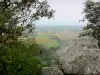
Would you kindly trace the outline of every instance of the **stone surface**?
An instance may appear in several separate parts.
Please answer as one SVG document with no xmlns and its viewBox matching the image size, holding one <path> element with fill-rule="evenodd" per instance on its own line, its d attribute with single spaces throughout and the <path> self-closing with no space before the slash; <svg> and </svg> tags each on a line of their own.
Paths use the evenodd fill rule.
<svg viewBox="0 0 100 75">
<path fill-rule="evenodd" d="M 54 58 L 51 63 L 52 63 L 51 66 L 56 67 L 63 71 L 65 75 L 66 74 L 76 74 L 91 75 L 99 75 L 100 73 L 100 49 L 99 49 L 97 44 L 97 40 L 91 37 L 83 37 L 73 40 L 70 42 L 69 43 L 65 48 L 57 50 L 55 54 L 54 53 Z M 47 75 L 49 74 L 44 74 Z"/>
<path fill-rule="evenodd" d="M 46 67 L 42 68 L 42 75 L 63 75 L 63 72 L 56 67 Z"/>
</svg>

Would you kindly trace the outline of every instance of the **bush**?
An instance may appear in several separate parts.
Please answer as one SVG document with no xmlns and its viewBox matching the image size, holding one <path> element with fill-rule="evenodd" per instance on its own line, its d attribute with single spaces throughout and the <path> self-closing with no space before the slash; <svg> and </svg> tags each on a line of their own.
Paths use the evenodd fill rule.
<svg viewBox="0 0 100 75">
<path fill-rule="evenodd" d="M 28 47 L 27 48 L 24 44 L 18 43 L 13 43 L 5 46 L 3 45 L 0 46 L 0 75 L 39 75 L 40 73 L 41 67 L 42 69 L 42 64 L 40 58 L 36 56 L 37 52 L 38 50 L 39 52 L 39 49 L 37 45 L 33 45 L 33 48 L 32 46 Z"/>
</svg>

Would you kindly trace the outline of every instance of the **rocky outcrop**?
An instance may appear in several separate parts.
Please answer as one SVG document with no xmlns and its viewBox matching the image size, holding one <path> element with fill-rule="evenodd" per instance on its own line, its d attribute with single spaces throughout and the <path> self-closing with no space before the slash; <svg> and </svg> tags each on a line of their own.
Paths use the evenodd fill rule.
<svg viewBox="0 0 100 75">
<path fill-rule="evenodd" d="M 42 68 L 42 75 L 64 75 L 62 71 L 56 67 L 46 67 Z"/>
<path fill-rule="evenodd" d="M 65 48 L 57 50 L 55 54 L 54 53 L 54 58 L 51 63 L 51 66 L 54 67 L 58 68 L 65 74 L 71 74 L 82 75 L 80 74 L 85 75 L 100 75 L 100 49 L 98 47 L 97 40 L 91 37 L 83 37 L 73 40 L 70 42 L 69 43 Z M 42 74 L 45 75 L 54 75 L 56 74 L 52 74 L 48 73 L 50 74 Z"/>
</svg>

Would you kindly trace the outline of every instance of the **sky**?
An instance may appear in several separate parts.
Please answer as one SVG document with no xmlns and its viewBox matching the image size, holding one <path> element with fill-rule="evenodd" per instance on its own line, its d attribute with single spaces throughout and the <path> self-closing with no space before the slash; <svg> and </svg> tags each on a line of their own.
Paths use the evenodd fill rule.
<svg viewBox="0 0 100 75">
<path fill-rule="evenodd" d="M 54 15 L 54 19 L 51 19 L 49 20 L 45 18 L 43 18 L 36 22 L 36 25 L 83 25 L 86 23 L 80 22 L 78 21 L 81 20 L 84 18 L 84 14 L 82 14 L 84 6 L 84 4 L 83 6 L 84 0 L 48 0 L 49 4 L 53 10 L 54 9 L 56 11 Z"/>
</svg>

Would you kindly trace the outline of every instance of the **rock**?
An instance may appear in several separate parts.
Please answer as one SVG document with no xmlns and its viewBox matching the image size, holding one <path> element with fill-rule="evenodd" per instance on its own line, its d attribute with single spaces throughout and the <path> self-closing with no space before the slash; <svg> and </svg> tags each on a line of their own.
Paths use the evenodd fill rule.
<svg viewBox="0 0 100 75">
<path fill-rule="evenodd" d="M 46 67 L 42 68 L 42 75 L 64 75 L 63 72 L 56 67 Z"/>
<path fill-rule="evenodd" d="M 64 72 L 64 74 L 76 74 L 91 75 L 99 75 L 100 73 L 100 49 L 98 47 L 97 40 L 91 37 L 82 37 L 77 39 L 70 41 L 72 42 L 69 42 L 68 46 L 67 46 L 64 48 L 60 50 L 57 50 L 55 54 L 54 53 L 54 58 L 51 63 L 53 64 L 51 64 L 52 68 L 53 66 L 58 68 Z M 45 74 L 43 75 L 47 75 L 49 74 Z M 48 71 L 51 72 L 51 71 L 52 70 Z M 53 71 L 54 73 L 56 72 L 54 71 Z M 53 70 L 55 70 L 54 68 Z"/>
</svg>

